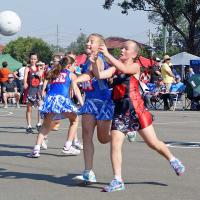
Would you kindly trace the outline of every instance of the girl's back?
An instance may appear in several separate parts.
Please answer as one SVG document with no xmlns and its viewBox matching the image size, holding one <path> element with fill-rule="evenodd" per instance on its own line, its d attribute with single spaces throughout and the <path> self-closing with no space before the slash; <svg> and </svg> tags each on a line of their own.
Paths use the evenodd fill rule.
<svg viewBox="0 0 200 200">
<path fill-rule="evenodd" d="M 50 90 L 49 90 L 47 95 L 61 95 L 65 97 L 69 97 L 69 93 L 71 81 L 70 75 L 71 77 L 71 72 L 69 70 L 65 69 L 63 69 L 62 71 L 61 69 L 60 75 L 55 79 L 50 82 Z"/>
</svg>

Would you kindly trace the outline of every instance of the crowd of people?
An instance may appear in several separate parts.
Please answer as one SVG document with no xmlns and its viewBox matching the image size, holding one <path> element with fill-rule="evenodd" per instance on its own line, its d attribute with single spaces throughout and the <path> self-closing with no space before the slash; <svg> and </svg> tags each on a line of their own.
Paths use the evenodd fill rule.
<svg viewBox="0 0 200 200">
<path fill-rule="evenodd" d="M 164 105 L 164 110 L 173 110 L 174 103 L 173 103 L 176 96 L 178 94 L 180 99 L 184 93 L 186 88 L 188 84 L 188 80 L 195 74 L 192 67 L 188 66 L 185 69 L 185 73 L 183 74 L 179 74 L 176 69 L 172 65 L 170 57 L 168 55 L 164 55 L 162 63 L 159 58 L 154 58 L 154 64 L 153 66 L 149 68 L 143 67 L 141 71 L 140 80 L 140 84 L 143 91 L 146 105 L 149 109 L 155 109 L 152 105 L 153 102 L 158 101 L 162 98 Z"/>
<path fill-rule="evenodd" d="M 119 58 L 118 60 L 110 54 L 105 44 L 104 38 L 98 34 L 92 34 L 88 36 L 86 46 L 87 60 L 82 66 L 82 73 L 76 68 L 76 56 L 69 52 L 62 58 L 54 56 L 52 66 L 46 67 L 44 63 L 38 62 L 38 57 L 36 53 L 29 54 L 29 65 L 19 70 L 13 74 L 5 66 L 4 73 L 7 71 L 7 78 L 1 79 L 1 85 L 3 97 L 4 107 L 7 108 L 7 99 L 15 96 L 16 102 L 16 106 L 19 107 L 20 96 L 23 92 L 22 102 L 26 103 L 27 134 L 33 133 L 32 124 L 32 107 L 38 107 L 38 122 L 36 126 L 38 131 L 36 142 L 31 153 L 27 156 L 31 158 L 36 158 L 40 157 L 41 148 L 47 149 L 47 136 L 54 126 L 59 124 L 60 120 L 69 119 L 69 126 L 67 136 L 62 152 L 68 155 L 79 155 L 82 148 L 84 155 L 84 165 L 82 174 L 75 178 L 85 184 L 89 184 L 97 182 L 93 167 L 94 149 L 93 137 L 96 127 L 98 141 L 103 144 L 110 143 L 111 160 L 113 172 L 113 179 L 108 186 L 103 187 L 103 192 L 112 192 L 126 189 L 124 183 L 122 176 L 122 148 L 124 139 L 126 135 L 132 132 L 137 131 L 149 147 L 157 152 L 167 160 L 178 176 L 182 175 L 186 169 L 179 159 L 174 156 L 163 142 L 159 140 L 153 127 L 153 122 L 152 115 L 146 106 L 140 88 L 140 82 L 145 81 L 147 73 L 143 71 L 144 75 L 140 72 L 141 68 L 137 61 L 140 49 L 139 45 L 133 41 L 128 41 L 123 44 Z M 158 66 L 153 67 L 154 71 L 157 75 L 153 76 L 154 82 L 161 84 L 161 76 L 167 91 L 171 90 L 175 77 L 169 66 L 170 58 L 165 55 L 161 72 Z M 81 119 L 83 145 L 82 147 L 77 137 L 77 129 L 80 115 Z M 14 77 L 19 81 L 18 84 L 23 91 L 17 89 L 17 84 L 12 82 Z M 8 90 L 7 84 L 13 85 L 14 90 Z M 8 96 L 3 94 L 8 92 Z"/>
</svg>

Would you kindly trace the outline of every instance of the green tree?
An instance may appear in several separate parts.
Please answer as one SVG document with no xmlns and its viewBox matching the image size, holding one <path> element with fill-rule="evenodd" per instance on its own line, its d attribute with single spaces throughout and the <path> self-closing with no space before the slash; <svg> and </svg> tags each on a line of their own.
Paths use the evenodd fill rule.
<svg viewBox="0 0 200 200">
<path fill-rule="evenodd" d="M 152 14 L 153 13 L 158 16 L 164 25 L 170 25 L 183 39 L 185 44 L 186 50 L 190 53 L 194 54 L 198 54 L 200 41 L 199 28 L 197 25 L 200 23 L 200 1 L 194 0 L 121 0 L 118 4 L 122 9 L 122 14 L 128 14 L 128 12 L 131 8 L 134 11 L 146 11 Z M 104 9 L 110 9 L 116 1 L 114 0 L 105 0 Z M 186 30 L 180 26 L 180 20 L 182 19 L 186 22 L 185 26 Z"/>
<path fill-rule="evenodd" d="M 36 38 L 32 37 L 29 37 L 25 38 L 21 37 L 16 40 L 9 42 L 6 46 L 3 52 L 4 54 L 8 53 L 9 54 L 16 59 L 21 62 L 25 61 L 26 60 L 27 62 L 30 53 L 33 52 L 37 53 L 38 55 L 39 60 L 44 61 L 42 62 L 49 63 L 50 61 L 52 56 L 52 52 L 49 45 L 44 41 L 41 39 Z"/>
<path fill-rule="evenodd" d="M 67 51 L 73 51 L 77 54 L 81 54 L 85 53 L 85 46 L 87 38 L 88 37 L 84 34 L 82 32 L 75 42 L 73 42 L 67 47 Z"/>
</svg>

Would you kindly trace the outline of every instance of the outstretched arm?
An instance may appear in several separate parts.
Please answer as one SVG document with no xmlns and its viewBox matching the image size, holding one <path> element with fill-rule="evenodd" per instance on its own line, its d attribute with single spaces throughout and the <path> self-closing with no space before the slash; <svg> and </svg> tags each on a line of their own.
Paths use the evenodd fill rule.
<svg viewBox="0 0 200 200">
<path fill-rule="evenodd" d="M 98 58 L 98 55 L 93 54 L 90 56 L 90 60 L 92 64 L 92 71 L 94 76 L 98 79 L 104 79 L 111 78 L 115 72 L 116 70 L 116 68 L 115 67 L 111 67 L 105 70 L 104 69 L 104 64 L 102 60 Z"/>
<path fill-rule="evenodd" d="M 104 56 L 108 58 L 113 65 L 120 71 L 125 74 L 137 74 L 139 72 L 140 66 L 136 63 L 129 63 L 125 64 L 118 60 L 109 53 L 106 46 L 105 45 L 101 45 L 100 50 L 104 55 Z"/>
<path fill-rule="evenodd" d="M 79 76 L 77 76 L 79 77 L 73 80 L 71 80 L 75 83 L 79 83 L 91 80 L 93 77 L 92 73 L 90 72 L 82 74 Z"/>
</svg>

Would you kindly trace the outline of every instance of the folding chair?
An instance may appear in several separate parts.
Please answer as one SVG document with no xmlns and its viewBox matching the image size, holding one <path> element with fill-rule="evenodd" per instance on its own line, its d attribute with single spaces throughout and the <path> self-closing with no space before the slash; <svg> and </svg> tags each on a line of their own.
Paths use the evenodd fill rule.
<svg viewBox="0 0 200 200">
<path fill-rule="evenodd" d="M 156 110 L 161 109 L 159 108 L 163 107 L 163 102 L 164 104 L 163 100 L 160 95 L 154 95 L 156 96 L 153 95 L 150 100 L 151 102 L 152 107 Z"/>
<path fill-rule="evenodd" d="M 182 106 L 183 111 L 185 109 L 182 96 L 183 96 L 183 93 L 176 93 L 174 98 L 173 99 L 173 111 L 175 111 L 177 107 L 177 105 L 179 102 Z"/>
</svg>

